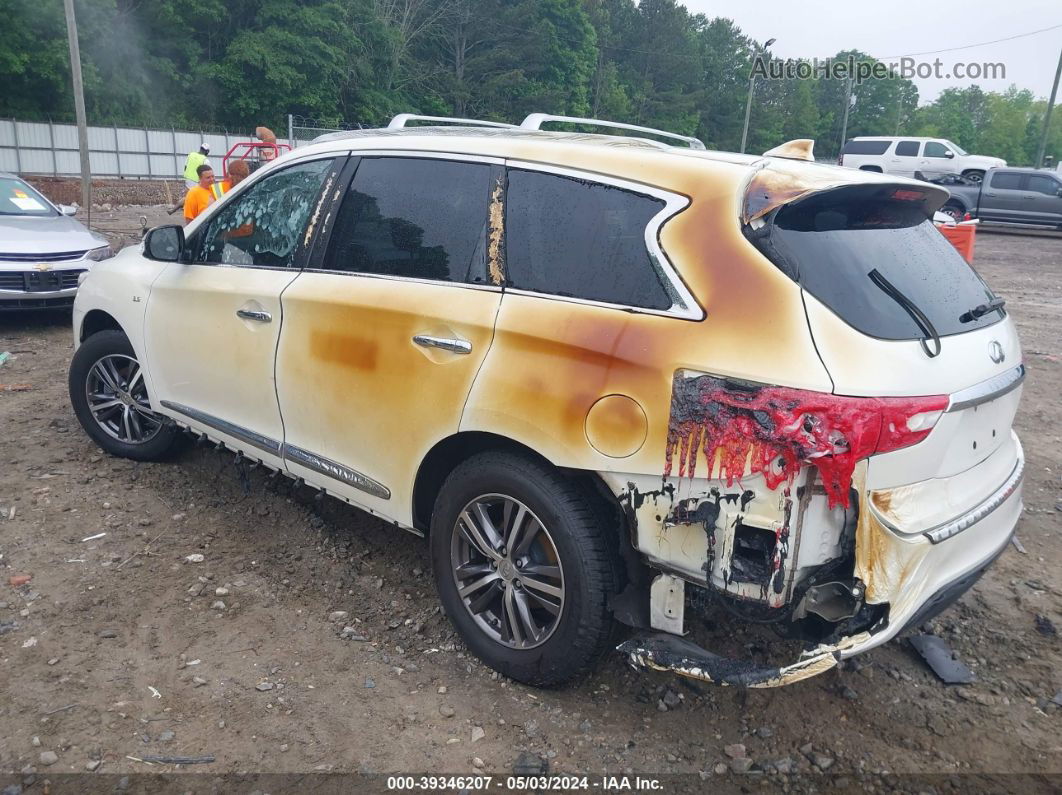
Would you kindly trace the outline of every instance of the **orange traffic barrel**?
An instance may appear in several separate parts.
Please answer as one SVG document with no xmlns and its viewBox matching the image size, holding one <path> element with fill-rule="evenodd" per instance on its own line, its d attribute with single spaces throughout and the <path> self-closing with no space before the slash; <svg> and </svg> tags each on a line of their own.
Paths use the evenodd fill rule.
<svg viewBox="0 0 1062 795">
<path fill-rule="evenodd" d="M 957 224 L 953 226 L 938 226 L 939 230 L 959 252 L 967 262 L 972 264 L 974 255 L 976 224 L 967 222 Z"/>
</svg>

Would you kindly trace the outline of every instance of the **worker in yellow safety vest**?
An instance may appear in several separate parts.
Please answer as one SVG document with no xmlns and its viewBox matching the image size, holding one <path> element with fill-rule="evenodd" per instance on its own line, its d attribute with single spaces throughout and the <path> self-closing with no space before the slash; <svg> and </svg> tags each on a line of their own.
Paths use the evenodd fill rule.
<svg viewBox="0 0 1062 795">
<path fill-rule="evenodd" d="M 209 164 L 208 157 L 210 146 L 204 141 L 200 146 L 198 151 L 189 153 L 184 167 L 183 176 L 186 182 L 186 187 L 190 189 L 199 184 L 199 179 L 197 173 L 199 166 Z"/>
</svg>

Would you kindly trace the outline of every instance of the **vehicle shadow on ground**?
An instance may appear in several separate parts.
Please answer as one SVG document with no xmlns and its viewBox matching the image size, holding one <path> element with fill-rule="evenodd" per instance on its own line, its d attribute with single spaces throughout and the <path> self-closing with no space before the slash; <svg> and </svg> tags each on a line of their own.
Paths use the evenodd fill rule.
<svg viewBox="0 0 1062 795">
<path fill-rule="evenodd" d="M 62 327 L 70 328 L 72 323 L 72 317 L 70 308 L 57 309 L 23 310 L 8 311 L 3 309 L 0 302 L 0 334 L 6 334 L 12 332 L 19 332 L 32 333 Z"/>
</svg>

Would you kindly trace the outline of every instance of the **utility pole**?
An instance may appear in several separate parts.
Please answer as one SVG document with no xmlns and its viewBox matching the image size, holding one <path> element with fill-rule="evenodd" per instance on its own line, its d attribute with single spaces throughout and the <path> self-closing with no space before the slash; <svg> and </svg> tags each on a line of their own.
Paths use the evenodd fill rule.
<svg viewBox="0 0 1062 795">
<path fill-rule="evenodd" d="M 741 154 L 745 152 L 746 148 L 752 101 L 754 92 L 755 80 L 755 73 L 750 71 L 748 92 L 740 150 Z M 766 52 L 767 48 L 771 46 L 776 40 L 775 38 L 770 38 L 761 46 L 757 45 L 758 56 L 762 57 Z"/>
<path fill-rule="evenodd" d="M 1059 60 L 1049 100 L 1046 109 L 1045 116 L 1036 158 L 1034 162 L 1034 167 L 1039 168 L 1043 167 L 1046 143 L 1049 131 L 1050 119 L 1058 88 L 1060 79 L 1062 75 L 1062 51 L 1060 51 Z"/>
<path fill-rule="evenodd" d="M 63 0 L 66 18 L 76 116 L 78 131 L 81 178 L 81 187 L 82 205 L 87 213 L 91 212 L 91 198 L 90 169 L 87 134 L 87 125 L 77 27 L 73 0 Z"/>
<path fill-rule="evenodd" d="M 843 149 L 846 141 L 847 130 L 850 108 L 852 104 L 852 92 L 853 80 L 851 75 L 849 75 L 847 81 L 845 104 L 842 127 L 840 147 Z"/>
</svg>

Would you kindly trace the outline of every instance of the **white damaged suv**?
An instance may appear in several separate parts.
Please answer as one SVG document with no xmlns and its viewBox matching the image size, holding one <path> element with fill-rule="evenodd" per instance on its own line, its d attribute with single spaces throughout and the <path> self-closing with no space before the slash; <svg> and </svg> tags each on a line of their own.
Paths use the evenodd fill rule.
<svg viewBox="0 0 1062 795">
<path fill-rule="evenodd" d="M 184 429 L 382 518 L 388 525 L 428 536 L 436 586 L 445 611 L 472 651 L 505 675 L 536 685 L 554 685 L 586 672 L 626 627 L 620 650 L 635 664 L 709 681 L 759 687 L 786 684 L 823 671 L 922 622 L 962 594 L 1006 547 L 1021 513 L 1022 448 L 1012 428 L 1025 372 L 1018 337 L 1004 304 L 934 227 L 931 218 L 949 194 L 930 184 L 810 162 L 810 149 L 794 142 L 762 157 L 705 151 L 700 142 L 659 131 L 623 128 L 637 137 L 543 131 L 542 124 L 572 120 L 534 115 L 520 125 L 404 126 L 331 135 L 262 167 L 187 227 L 156 227 L 142 244 L 96 266 L 76 296 L 69 394 L 82 427 L 105 451 L 142 460 L 163 459 Z M 752 658 L 747 645 L 701 637 L 701 611 L 717 609 L 746 626 L 773 625 L 787 640 Z M 612 132 L 606 122 L 575 120 Z"/>
</svg>

